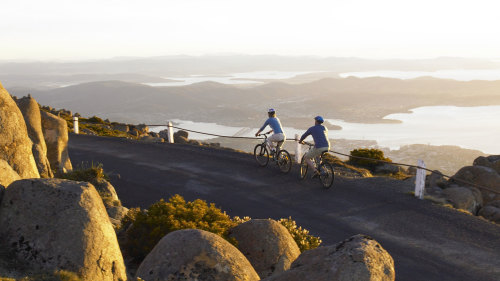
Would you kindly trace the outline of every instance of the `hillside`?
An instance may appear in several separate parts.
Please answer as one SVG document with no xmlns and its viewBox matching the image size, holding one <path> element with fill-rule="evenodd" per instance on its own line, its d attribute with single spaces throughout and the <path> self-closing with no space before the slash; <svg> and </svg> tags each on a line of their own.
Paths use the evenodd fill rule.
<svg viewBox="0 0 500 281">
<path fill-rule="evenodd" d="M 362 79 L 350 77 L 345 79 L 328 78 L 309 83 L 294 85 L 276 82 L 250 88 L 244 88 L 211 82 L 206 82 L 180 87 L 153 87 L 139 84 L 116 81 L 92 82 L 45 91 L 34 90 L 30 93 L 44 104 L 49 104 L 58 108 L 65 108 L 89 116 L 96 115 L 124 122 L 143 123 L 162 123 L 169 119 L 178 119 L 211 122 L 235 126 L 251 126 L 260 121 L 263 111 L 272 106 L 279 110 L 282 121 L 292 118 L 303 118 L 309 120 L 310 116 L 321 114 L 332 118 L 364 123 L 381 122 L 381 118 L 391 113 L 403 112 L 419 106 L 442 105 L 473 106 L 500 104 L 500 81 L 472 81 L 468 82 L 427 78 L 405 80 L 386 78 L 368 78 Z M 19 96 L 27 95 L 26 90 L 17 91 L 13 88 L 12 93 Z"/>
</svg>

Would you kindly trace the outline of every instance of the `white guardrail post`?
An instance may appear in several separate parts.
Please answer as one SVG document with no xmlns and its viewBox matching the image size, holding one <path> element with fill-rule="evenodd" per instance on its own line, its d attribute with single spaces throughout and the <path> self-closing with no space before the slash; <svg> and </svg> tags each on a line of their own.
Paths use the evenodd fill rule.
<svg viewBox="0 0 500 281">
<path fill-rule="evenodd" d="M 168 132 L 168 142 L 170 143 L 174 143 L 173 130 L 172 124 L 169 120 L 167 128 Z"/>
<path fill-rule="evenodd" d="M 297 134 L 295 134 L 295 140 L 296 144 L 295 151 L 295 159 L 296 163 L 300 163 L 302 155 L 302 145 L 298 142 L 299 138 L 299 135 Z"/>
<path fill-rule="evenodd" d="M 73 118 L 73 126 L 74 132 L 75 134 L 79 134 L 79 128 L 78 117 L 76 116 L 74 117 Z"/>
<path fill-rule="evenodd" d="M 417 166 L 422 168 L 417 168 L 415 184 L 415 197 L 422 199 L 424 198 L 425 184 L 426 172 L 424 169 L 426 168 L 425 164 L 423 160 L 418 160 L 418 162 Z"/>
</svg>

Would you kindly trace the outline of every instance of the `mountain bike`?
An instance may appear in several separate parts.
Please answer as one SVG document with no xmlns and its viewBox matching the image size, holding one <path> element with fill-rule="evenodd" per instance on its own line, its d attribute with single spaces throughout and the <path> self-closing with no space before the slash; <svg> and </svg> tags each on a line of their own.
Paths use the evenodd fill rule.
<svg viewBox="0 0 500 281">
<path fill-rule="evenodd" d="M 318 177 L 323 187 L 327 189 L 330 188 L 333 183 L 334 179 L 334 170 L 332 165 L 323 160 L 323 156 L 329 152 L 325 151 L 321 155 L 314 158 L 313 161 L 317 166 L 320 173 Z M 300 167 L 300 179 L 305 179 L 309 168 L 305 159 L 305 153 L 301 160 Z M 314 144 L 306 142 L 304 144 L 309 146 L 309 152 L 314 146 Z"/>
<path fill-rule="evenodd" d="M 276 151 L 270 155 L 268 148 L 267 141 L 267 137 L 268 133 L 264 134 L 259 134 L 264 136 L 264 140 L 261 144 L 257 144 L 254 149 L 254 155 L 255 159 L 259 166 L 265 167 L 269 164 L 270 159 L 275 162 L 278 166 L 281 172 L 287 173 L 291 170 L 292 164 L 292 159 L 288 151 L 282 149 L 278 151 Z M 281 147 L 283 141 L 277 143 L 277 147 Z"/>
</svg>

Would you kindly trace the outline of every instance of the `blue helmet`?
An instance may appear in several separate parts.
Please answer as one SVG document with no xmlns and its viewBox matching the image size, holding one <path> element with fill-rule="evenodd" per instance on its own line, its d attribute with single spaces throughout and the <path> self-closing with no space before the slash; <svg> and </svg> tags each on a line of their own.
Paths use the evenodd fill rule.
<svg viewBox="0 0 500 281">
<path fill-rule="evenodd" d="M 268 113 L 275 113 L 276 112 L 274 108 L 270 108 L 268 111 Z"/>
<path fill-rule="evenodd" d="M 321 123 L 325 122 L 324 121 L 323 117 L 319 116 L 317 116 L 314 118 L 317 122 Z"/>
</svg>

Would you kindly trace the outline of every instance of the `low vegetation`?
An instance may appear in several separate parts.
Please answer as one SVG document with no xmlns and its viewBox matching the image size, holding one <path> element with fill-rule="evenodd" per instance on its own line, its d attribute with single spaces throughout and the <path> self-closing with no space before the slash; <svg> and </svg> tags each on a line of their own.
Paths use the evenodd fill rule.
<svg viewBox="0 0 500 281">
<path fill-rule="evenodd" d="M 249 220 L 249 216 L 244 218 L 236 217 L 232 218 L 212 203 L 208 204 L 203 200 L 197 199 L 191 202 L 187 201 L 180 195 L 175 195 L 167 201 L 161 200 L 155 203 L 146 210 L 135 208 L 130 209 L 127 215 L 122 221 L 122 229 L 125 233 L 124 238 L 120 242 L 126 254 L 137 262 L 140 262 L 167 233 L 177 230 L 190 228 L 205 230 L 219 235 L 231 243 L 237 246 L 237 240 L 228 236 L 229 230 L 234 227 Z M 294 239 L 297 243 L 301 251 L 316 248 L 321 244 L 321 238 L 310 235 L 308 230 L 304 229 L 296 224 L 290 217 L 286 219 L 280 219 L 279 222 L 287 228 Z"/>
<path fill-rule="evenodd" d="M 384 152 L 378 149 L 373 149 L 362 148 L 358 149 L 355 149 L 350 152 L 351 157 L 349 157 L 349 164 L 369 169 L 370 171 L 374 171 L 375 168 L 380 165 L 384 163 L 377 160 L 380 160 L 388 162 L 392 162 L 392 160 L 384 156 Z M 355 157 L 370 158 L 368 159 L 361 159 Z"/>
<path fill-rule="evenodd" d="M 149 209 L 140 211 L 136 209 L 132 209 L 132 214 L 126 217 L 122 223 L 125 226 L 131 222 L 132 224 L 126 233 L 126 240 L 123 246 L 128 254 L 138 261 L 143 259 L 149 253 L 162 237 L 173 231 L 183 229 L 202 229 L 219 235 L 235 245 L 235 241 L 227 236 L 229 229 L 237 225 L 230 217 L 212 204 L 208 204 L 204 201 L 199 199 L 189 202 L 179 195 L 175 195 L 167 201 L 161 200 L 153 204 Z"/>
<path fill-rule="evenodd" d="M 90 164 L 82 163 L 74 169 L 66 173 L 56 175 L 60 178 L 76 181 L 81 181 L 88 182 L 94 185 L 100 196 L 105 204 L 111 206 L 121 206 L 121 202 L 113 199 L 112 194 L 98 187 L 104 180 L 109 181 L 109 177 L 107 173 L 104 172 L 103 165 L 100 163 L 96 164 L 92 163 Z"/>
<path fill-rule="evenodd" d="M 87 164 L 83 163 L 73 170 L 59 176 L 61 178 L 76 181 L 83 181 L 93 183 L 95 183 L 102 179 L 109 180 L 108 175 L 104 171 L 102 163 L 93 164 L 95 163 Z"/>
<path fill-rule="evenodd" d="M 295 221 L 290 217 L 288 218 L 283 218 L 277 221 L 280 223 L 288 230 L 293 238 L 297 244 L 301 252 L 319 247 L 322 242 L 320 238 L 309 234 L 308 230 L 297 225 Z"/>
</svg>

